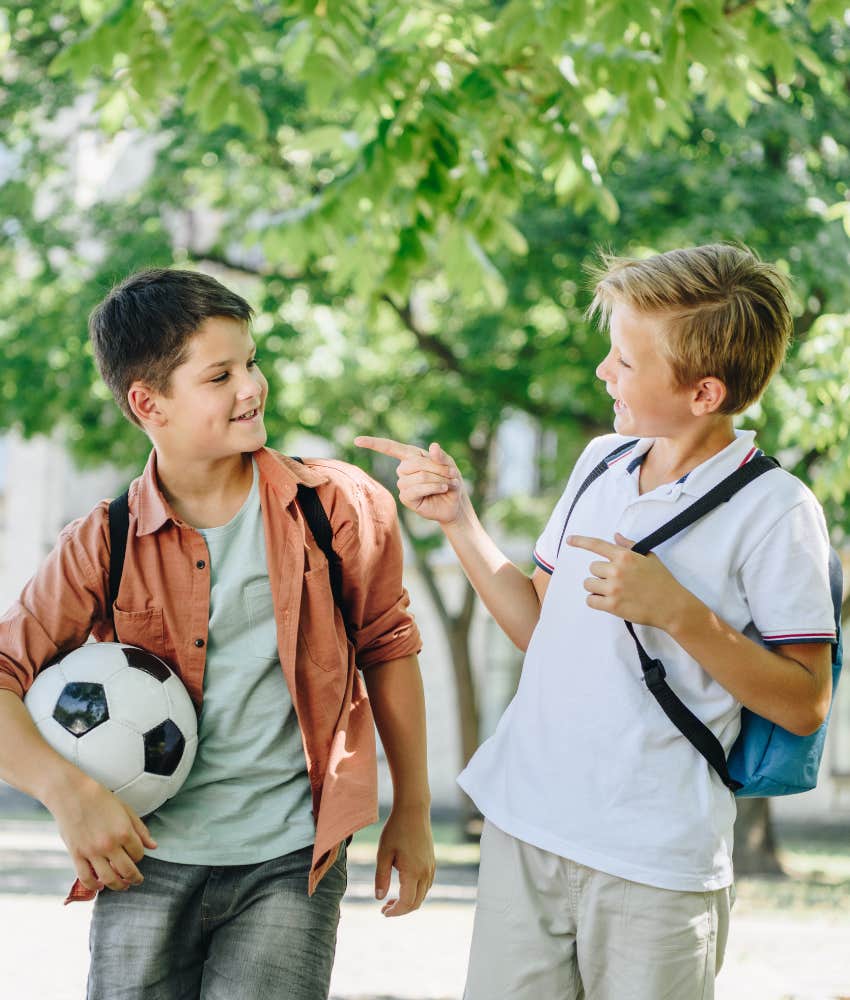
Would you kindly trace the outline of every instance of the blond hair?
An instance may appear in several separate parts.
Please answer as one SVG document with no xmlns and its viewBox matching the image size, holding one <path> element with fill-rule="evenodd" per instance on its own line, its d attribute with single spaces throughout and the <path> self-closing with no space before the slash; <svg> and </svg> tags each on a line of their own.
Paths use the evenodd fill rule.
<svg viewBox="0 0 850 1000">
<path fill-rule="evenodd" d="M 784 360 L 793 330 L 788 298 L 788 281 L 775 266 L 763 262 L 748 248 L 724 244 L 711 244 L 690 249 L 676 250 L 641 259 L 622 258 L 602 252 L 600 265 L 590 269 L 596 288 L 587 316 L 597 316 L 607 326 L 614 303 L 624 303 L 638 311 L 668 319 L 667 334 L 660 345 L 670 364 L 677 384 L 690 387 L 708 375 L 722 380 L 727 394 L 718 412 L 736 414 L 758 399 Z"/>
</svg>

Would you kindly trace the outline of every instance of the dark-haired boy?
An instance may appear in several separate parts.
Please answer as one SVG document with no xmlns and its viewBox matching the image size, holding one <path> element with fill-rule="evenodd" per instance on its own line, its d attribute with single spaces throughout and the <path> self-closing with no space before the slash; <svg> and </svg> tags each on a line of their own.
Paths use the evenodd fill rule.
<svg viewBox="0 0 850 1000">
<path fill-rule="evenodd" d="M 109 533 L 107 501 L 62 531 L 57 545 L 0 624 L 0 776 L 46 803 L 56 819 L 79 876 L 70 898 L 96 898 L 91 935 L 90 1000 L 141 1000 L 285 998 L 323 1000 L 328 994 L 341 898 L 346 886 L 345 845 L 351 834 L 376 819 L 375 717 L 392 773 L 395 800 L 378 849 L 376 897 L 385 897 L 393 865 L 400 871 L 400 897 L 383 904 L 386 915 L 403 914 L 419 906 L 433 879 L 422 687 L 416 659 L 419 637 L 402 583 L 402 555 L 394 503 L 387 493 L 358 469 L 340 462 L 309 460 L 303 465 L 264 447 L 267 383 L 258 366 L 246 302 L 208 276 L 187 271 L 153 270 L 132 276 L 113 290 L 91 315 L 90 330 L 99 369 L 123 411 L 154 443 L 147 469 L 129 491 L 130 527 L 120 591 L 113 607 L 108 606 Z M 35 729 L 20 699 L 42 667 L 91 635 L 145 647 L 172 663 L 200 708 L 198 757 L 183 789 L 144 823 L 127 806 L 48 747 Z M 315 489 L 331 524 L 342 576 L 345 618 L 334 603 L 326 558 L 315 543 L 295 498 L 299 483 Z"/>
</svg>

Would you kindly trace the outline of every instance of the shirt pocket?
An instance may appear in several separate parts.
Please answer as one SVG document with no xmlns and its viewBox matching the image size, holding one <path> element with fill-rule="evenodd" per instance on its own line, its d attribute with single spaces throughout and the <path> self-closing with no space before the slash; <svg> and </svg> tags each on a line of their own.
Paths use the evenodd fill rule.
<svg viewBox="0 0 850 1000">
<path fill-rule="evenodd" d="M 117 642 L 142 648 L 169 660 L 168 652 L 165 648 L 163 618 L 163 608 L 154 607 L 139 611 L 124 611 L 113 605 L 113 618 Z"/>
<path fill-rule="evenodd" d="M 330 585 L 328 566 L 324 564 L 305 572 L 300 615 L 299 628 L 308 656 L 321 669 L 330 672 L 347 669 L 347 645 L 342 645 L 337 626 L 337 611 Z"/>
<path fill-rule="evenodd" d="M 248 622 L 248 646 L 253 655 L 266 661 L 278 659 L 279 655 L 277 640 L 277 631 L 273 599 L 269 580 L 259 580 L 244 587 L 243 596 Z"/>
</svg>

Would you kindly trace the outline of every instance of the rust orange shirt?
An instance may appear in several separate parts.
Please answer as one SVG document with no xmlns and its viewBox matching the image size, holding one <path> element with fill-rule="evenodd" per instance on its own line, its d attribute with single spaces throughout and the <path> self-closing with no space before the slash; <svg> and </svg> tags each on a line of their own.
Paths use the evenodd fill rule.
<svg viewBox="0 0 850 1000">
<path fill-rule="evenodd" d="M 269 574 L 277 624 L 279 657 L 301 728 L 317 828 L 309 887 L 310 893 L 335 859 L 340 841 L 377 819 L 377 784 L 374 724 L 363 680 L 358 670 L 418 652 L 421 642 L 402 581 L 402 548 L 394 501 L 387 491 L 355 466 L 331 460 L 309 460 L 303 465 L 265 447 L 256 453 Z M 57 544 L 0 623 L 0 687 L 24 695 L 39 670 L 90 637 L 141 646 L 164 658 L 178 672 L 197 707 L 202 701 L 209 610 L 210 574 L 206 544 L 200 533 L 180 519 L 161 494 L 156 474 L 156 455 L 153 451 L 144 472 L 129 489 L 130 523 L 123 575 L 112 614 L 107 606 L 109 565 L 108 500 L 62 530 Z M 326 557 L 316 544 L 295 501 L 298 482 L 315 488 L 333 529 L 335 551 L 340 558 L 349 637 L 331 591 Z M 68 900 L 94 896 L 77 882 Z"/>
</svg>

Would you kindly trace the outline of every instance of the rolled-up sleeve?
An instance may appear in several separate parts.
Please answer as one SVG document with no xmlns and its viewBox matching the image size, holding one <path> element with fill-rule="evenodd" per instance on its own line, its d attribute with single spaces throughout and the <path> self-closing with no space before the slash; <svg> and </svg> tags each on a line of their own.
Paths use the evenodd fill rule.
<svg viewBox="0 0 850 1000">
<path fill-rule="evenodd" d="M 55 546 L 33 577 L 28 581 L 19 597 L 0 619 L 0 689 L 11 691 L 22 697 L 29 688 L 40 669 L 64 653 L 81 645 L 86 641 L 96 620 L 103 617 L 106 591 L 106 572 L 103 568 L 108 562 L 108 517 L 105 503 L 100 505 L 86 517 L 73 522 L 62 531 Z"/>
<path fill-rule="evenodd" d="M 348 476 L 343 488 L 344 500 L 337 495 L 329 514 L 334 532 L 334 547 L 340 559 L 347 621 L 355 648 L 357 666 L 364 669 L 376 664 L 418 653 L 421 648 L 420 632 L 409 609 L 409 596 L 403 584 L 403 549 L 395 502 L 387 490 L 356 467 L 347 467 Z"/>
</svg>

